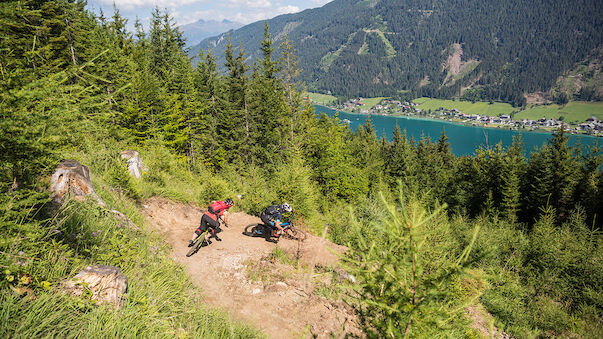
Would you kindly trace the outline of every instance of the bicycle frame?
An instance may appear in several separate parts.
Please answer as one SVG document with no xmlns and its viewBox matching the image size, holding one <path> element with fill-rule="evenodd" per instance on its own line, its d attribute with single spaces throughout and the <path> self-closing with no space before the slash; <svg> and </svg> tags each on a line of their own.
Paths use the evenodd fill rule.
<svg viewBox="0 0 603 339">
<path fill-rule="evenodd" d="M 193 242 L 193 245 L 186 255 L 188 257 L 189 257 L 196 253 L 199 249 L 205 238 L 210 231 L 210 230 L 209 226 L 205 231 L 198 235 Z"/>
</svg>

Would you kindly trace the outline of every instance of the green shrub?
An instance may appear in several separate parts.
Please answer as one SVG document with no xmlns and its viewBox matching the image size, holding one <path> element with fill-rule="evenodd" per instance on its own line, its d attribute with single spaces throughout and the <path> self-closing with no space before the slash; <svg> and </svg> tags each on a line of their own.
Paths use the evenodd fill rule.
<svg viewBox="0 0 603 339">
<path fill-rule="evenodd" d="M 318 211 L 319 190 L 311 179 L 311 169 L 303 164 L 301 157 L 294 157 L 288 161 L 277 169 L 270 183 L 276 192 L 277 197 L 279 202 L 286 201 L 295 209 L 298 214 L 307 218 L 316 215 Z"/>
<path fill-rule="evenodd" d="M 459 336 L 467 331 L 463 325 L 466 321 L 460 314 L 460 307 L 451 303 L 454 298 L 453 282 L 464 269 L 464 264 L 470 252 L 473 240 L 461 253 L 450 252 L 456 245 L 451 239 L 450 229 L 443 211 L 444 206 L 428 212 L 417 200 L 400 197 L 401 205 L 395 205 L 387 201 L 382 197 L 381 204 L 387 212 L 386 216 L 369 227 L 379 236 L 375 238 L 368 238 L 364 236 L 361 225 L 353 224 L 354 242 L 349 244 L 349 250 L 343 258 L 344 268 L 356 277 L 357 281 L 350 296 L 353 301 L 363 326 L 371 335 L 379 337 L 406 337 Z"/>
<path fill-rule="evenodd" d="M 277 197 L 276 192 L 272 189 L 268 180 L 266 180 L 267 174 L 266 172 L 258 167 L 252 165 L 243 172 L 242 177 L 243 182 L 240 188 L 242 194 L 241 205 L 240 203 L 242 209 L 253 215 L 259 216 L 262 211 L 268 206 L 277 202 Z"/>
</svg>

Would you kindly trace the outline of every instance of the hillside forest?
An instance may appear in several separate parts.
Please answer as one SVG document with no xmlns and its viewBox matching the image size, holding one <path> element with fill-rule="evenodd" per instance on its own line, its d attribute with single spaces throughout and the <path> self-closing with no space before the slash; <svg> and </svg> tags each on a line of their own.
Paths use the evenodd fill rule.
<svg viewBox="0 0 603 339">
<path fill-rule="evenodd" d="M 272 18 L 268 22 L 275 40 L 279 42 L 287 37 L 298 47 L 301 71 L 300 77 L 312 92 L 335 95 L 342 100 L 360 97 L 397 97 L 407 100 L 424 96 L 435 98 L 461 98 L 477 101 L 498 101 L 510 103 L 517 107 L 526 105 L 526 95 L 538 93 L 557 103 L 564 103 L 568 100 L 601 100 L 603 96 L 600 68 L 603 19 L 603 6 L 600 1 L 586 0 L 575 1 L 471 0 L 335 0 L 322 7 Z M 221 61 L 226 45 L 226 37 L 230 36 L 235 47 L 240 45 L 255 57 L 263 26 L 260 21 L 204 41 L 191 51 L 196 54 L 199 48 L 212 48 Z"/>
<path fill-rule="evenodd" d="M 295 208 L 299 226 L 349 248 L 341 259 L 342 268 L 354 276 L 354 281 L 342 281 L 325 295 L 353 306 L 368 337 L 478 337 L 465 310 L 475 306 L 492 315 L 493 325 L 514 337 L 602 337 L 603 259 L 600 228 L 603 205 L 603 159 L 600 148 L 585 150 L 568 146 L 565 132 L 558 129 L 548 143 L 526 158 L 519 139 L 510 147 L 477 148 L 472 156 L 453 156 L 445 133 L 435 142 L 409 139 L 398 127 L 392 141 L 378 137 L 370 121 L 354 132 L 337 119 L 315 116 L 312 106 L 303 100 L 295 45 L 286 39 L 276 46 L 266 23 L 258 58 L 248 67 L 245 51 L 228 43 L 225 54 L 225 74 L 219 73 L 215 56 L 201 49 L 195 67 L 183 49 L 184 41 L 169 14 L 156 9 L 146 29 L 137 21 L 135 32 L 126 31 L 126 21 L 117 10 L 110 16 L 90 14 L 80 0 L 26 0 L 0 2 L 0 269 L 0 337 L 258 337 L 262 334 L 196 302 L 198 295 L 184 271 L 170 257 L 165 241 L 152 233 L 123 226 L 92 201 L 71 201 L 57 211 L 49 207 L 48 179 L 61 159 L 73 159 L 90 167 L 95 188 L 109 207 L 123 211 L 135 224 L 144 224 L 138 208 L 152 195 L 205 207 L 212 200 L 238 196 L 235 209 L 257 216 L 266 205 L 287 201 Z M 124 308 L 117 310 L 98 306 L 85 297 L 66 296 L 58 290 L 59 282 L 87 266 L 97 263 L 121 267 L 130 280 Z M 137 149 L 150 170 L 140 179 L 131 178 L 118 154 L 125 149 Z"/>
</svg>

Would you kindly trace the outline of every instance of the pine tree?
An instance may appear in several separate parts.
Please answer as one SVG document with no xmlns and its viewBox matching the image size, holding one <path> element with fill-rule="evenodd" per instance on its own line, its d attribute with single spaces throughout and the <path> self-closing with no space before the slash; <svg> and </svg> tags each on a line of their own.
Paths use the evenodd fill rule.
<svg viewBox="0 0 603 339">
<path fill-rule="evenodd" d="M 520 190 L 521 186 L 521 179 L 524 175 L 525 167 L 525 157 L 522 151 L 522 143 L 521 136 L 513 139 L 512 145 L 507 152 L 504 158 L 504 165 L 502 173 L 502 181 L 503 185 L 502 190 L 502 197 L 501 210 L 511 223 L 515 223 L 517 219 L 517 215 L 521 207 L 520 202 L 521 194 Z"/>
<path fill-rule="evenodd" d="M 353 164 L 359 168 L 361 168 L 366 179 L 369 184 L 369 189 L 383 180 L 384 164 L 384 160 L 379 141 L 377 137 L 370 115 L 366 117 L 365 125 L 359 127 L 357 131 L 348 145 L 355 156 L 353 158 Z"/>
<path fill-rule="evenodd" d="M 226 66 L 228 73 L 226 79 L 226 88 L 229 105 L 227 109 L 220 111 L 221 115 L 217 117 L 217 131 L 218 141 L 221 148 L 225 153 L 228 160 L 232 162 L 250 162 L 249 155 L 249 146 L 254 143 L 251 140 L 251 131 L 253 122 L 250 116 L 248 105 L 248 85 L 249 80 L 246 74 L 247 70 L 244 51 L 240 49 L 238 54 L 235 58 L 235 50 L 229 40 L 225 54 L 226 58 Z"/>
<path fill-rule="evenodd" d="M 452 236 L 452 229 L 441 216 L 445 205 L 432 211 L 427 211 L 418 200 L 409 199 L 403 191 L 399 193 L 400 206 L 389 202 L 381 194 L 381 204 L 386 210 L 386 217 L 372 225 L 361 225 L 357 222 L 353 223 L 353 239 L 348 245 L 349 250 L 342 259 L 343 267 L 357 280 L 349 294 L 369 336 L 398 338 L 419 337 L 432 337 L 446 332 L 446 322 L 463 308 L 451 306 L 453 280 L 464 271 L 465 264 L 477 235 L 477 229 L 473 232 L 473 236 L 468 245 L 461 253 L 454 253 L 449 241 L 440 241 Z M 375 238 L 364 236 L 367 229 L 376 234 Z"/>
<path fill-rule="evenodd" d="M 250 114 L 253 118 L 256 127 L 253 138 L 255 147 L 253 151 L 254 157 L 262 164 L 270 164 L 275 165 L 287 156 L 292 150 L 287 148 L 286 138 L 289 136 L 283 126 L 287 126 L 286 120 L 287 116 L 286 102 L 283 94 L 281 81 L 276 76 L 278 72 L 277 62 L 273 60 L 273 42 L 271 38 L 267 24 L 265 24 L 264 37 L 261 43 L 262 58 L 258 61 L 259 69 L 254 70 L 252 78 L 252 85 L 250 89 Z"/>
<path fill-rule="evenodd" d="M 217 71 L 217 66 L 214 56 L 209 52 L 205 53 L 201 50 L 199 56 L 199 60 L 193 74 L 193 83 L 195 87 L 199 103 L 199 107 L 192 119 L 191 126 L 193 149 L 189 155 L 193 160 L 198 159 L 211 167 L 221 167 L 225 164 L 219 163 L 217 158 L 219 146 L 216 132 L 218 117 L 226 116 L 224 112 L 227 108 L 226 96 L 222 79 Z"/>
<path fill-rule="evenodd" d="M 549 159 L 552 172 L 552 180 L 551 203 L 557 209 L 559 216 L 562 220 L 567 217 L 568 213 L 573 207 L 573 197 L 576 186 L 578 173 L 576 165 L 577 163 L 572 154 L 572 150 L 567 144 L 569 137 L 565 133 L 564 127 L 562 126 L 553 134 L 553 138 L 549 141 L 550 147 Z"/>
</svg>

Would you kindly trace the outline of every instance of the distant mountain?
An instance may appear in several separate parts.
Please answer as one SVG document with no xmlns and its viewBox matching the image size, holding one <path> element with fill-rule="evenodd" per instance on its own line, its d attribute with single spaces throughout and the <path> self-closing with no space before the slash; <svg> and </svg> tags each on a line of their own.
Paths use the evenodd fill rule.
<svg viewBox="0 0 603 339">
<path fill-rule="evenodd" d="M 213 37 L 225 32 L 242 27 L 242 24 L 224 19 L 225 20 L 219 21 L 211 20 L 207 21 L 200 19 L 199 21 L 178 27 L 183 33 L 183 35 L 186 39 L 187 46 L 191 46 L 199 44 L 204 39 L 211 37 Z"/>
<path fill-rule="evenodd" d="M 277 46 L 286 34 L 296 47 L 302 70 L 301 76 L 310 90 L 324 93 L 328 91 L 341 97 L 394 95 L 407 96 L 456 97 L 462 96 L 471 100 L 499 100 L 516 104 L 525 104 L 527 93 L 550 92 L 560 76 L 574 69 L 603 45 L 603 1 L 597 0 L 506 0 L 335 0 L 322 7 L 276 17 L 268 21 L 272 37 Z M 234 46 L 242 46 L 250 61 L 258 57 L 264 21 L 245 26 L 229 33 Z M 226 34 L 221 34 L 193 47 L 191 53 L 197 53 L 200 48 L 211 49 L 222 65 Z"/>
</svg>

